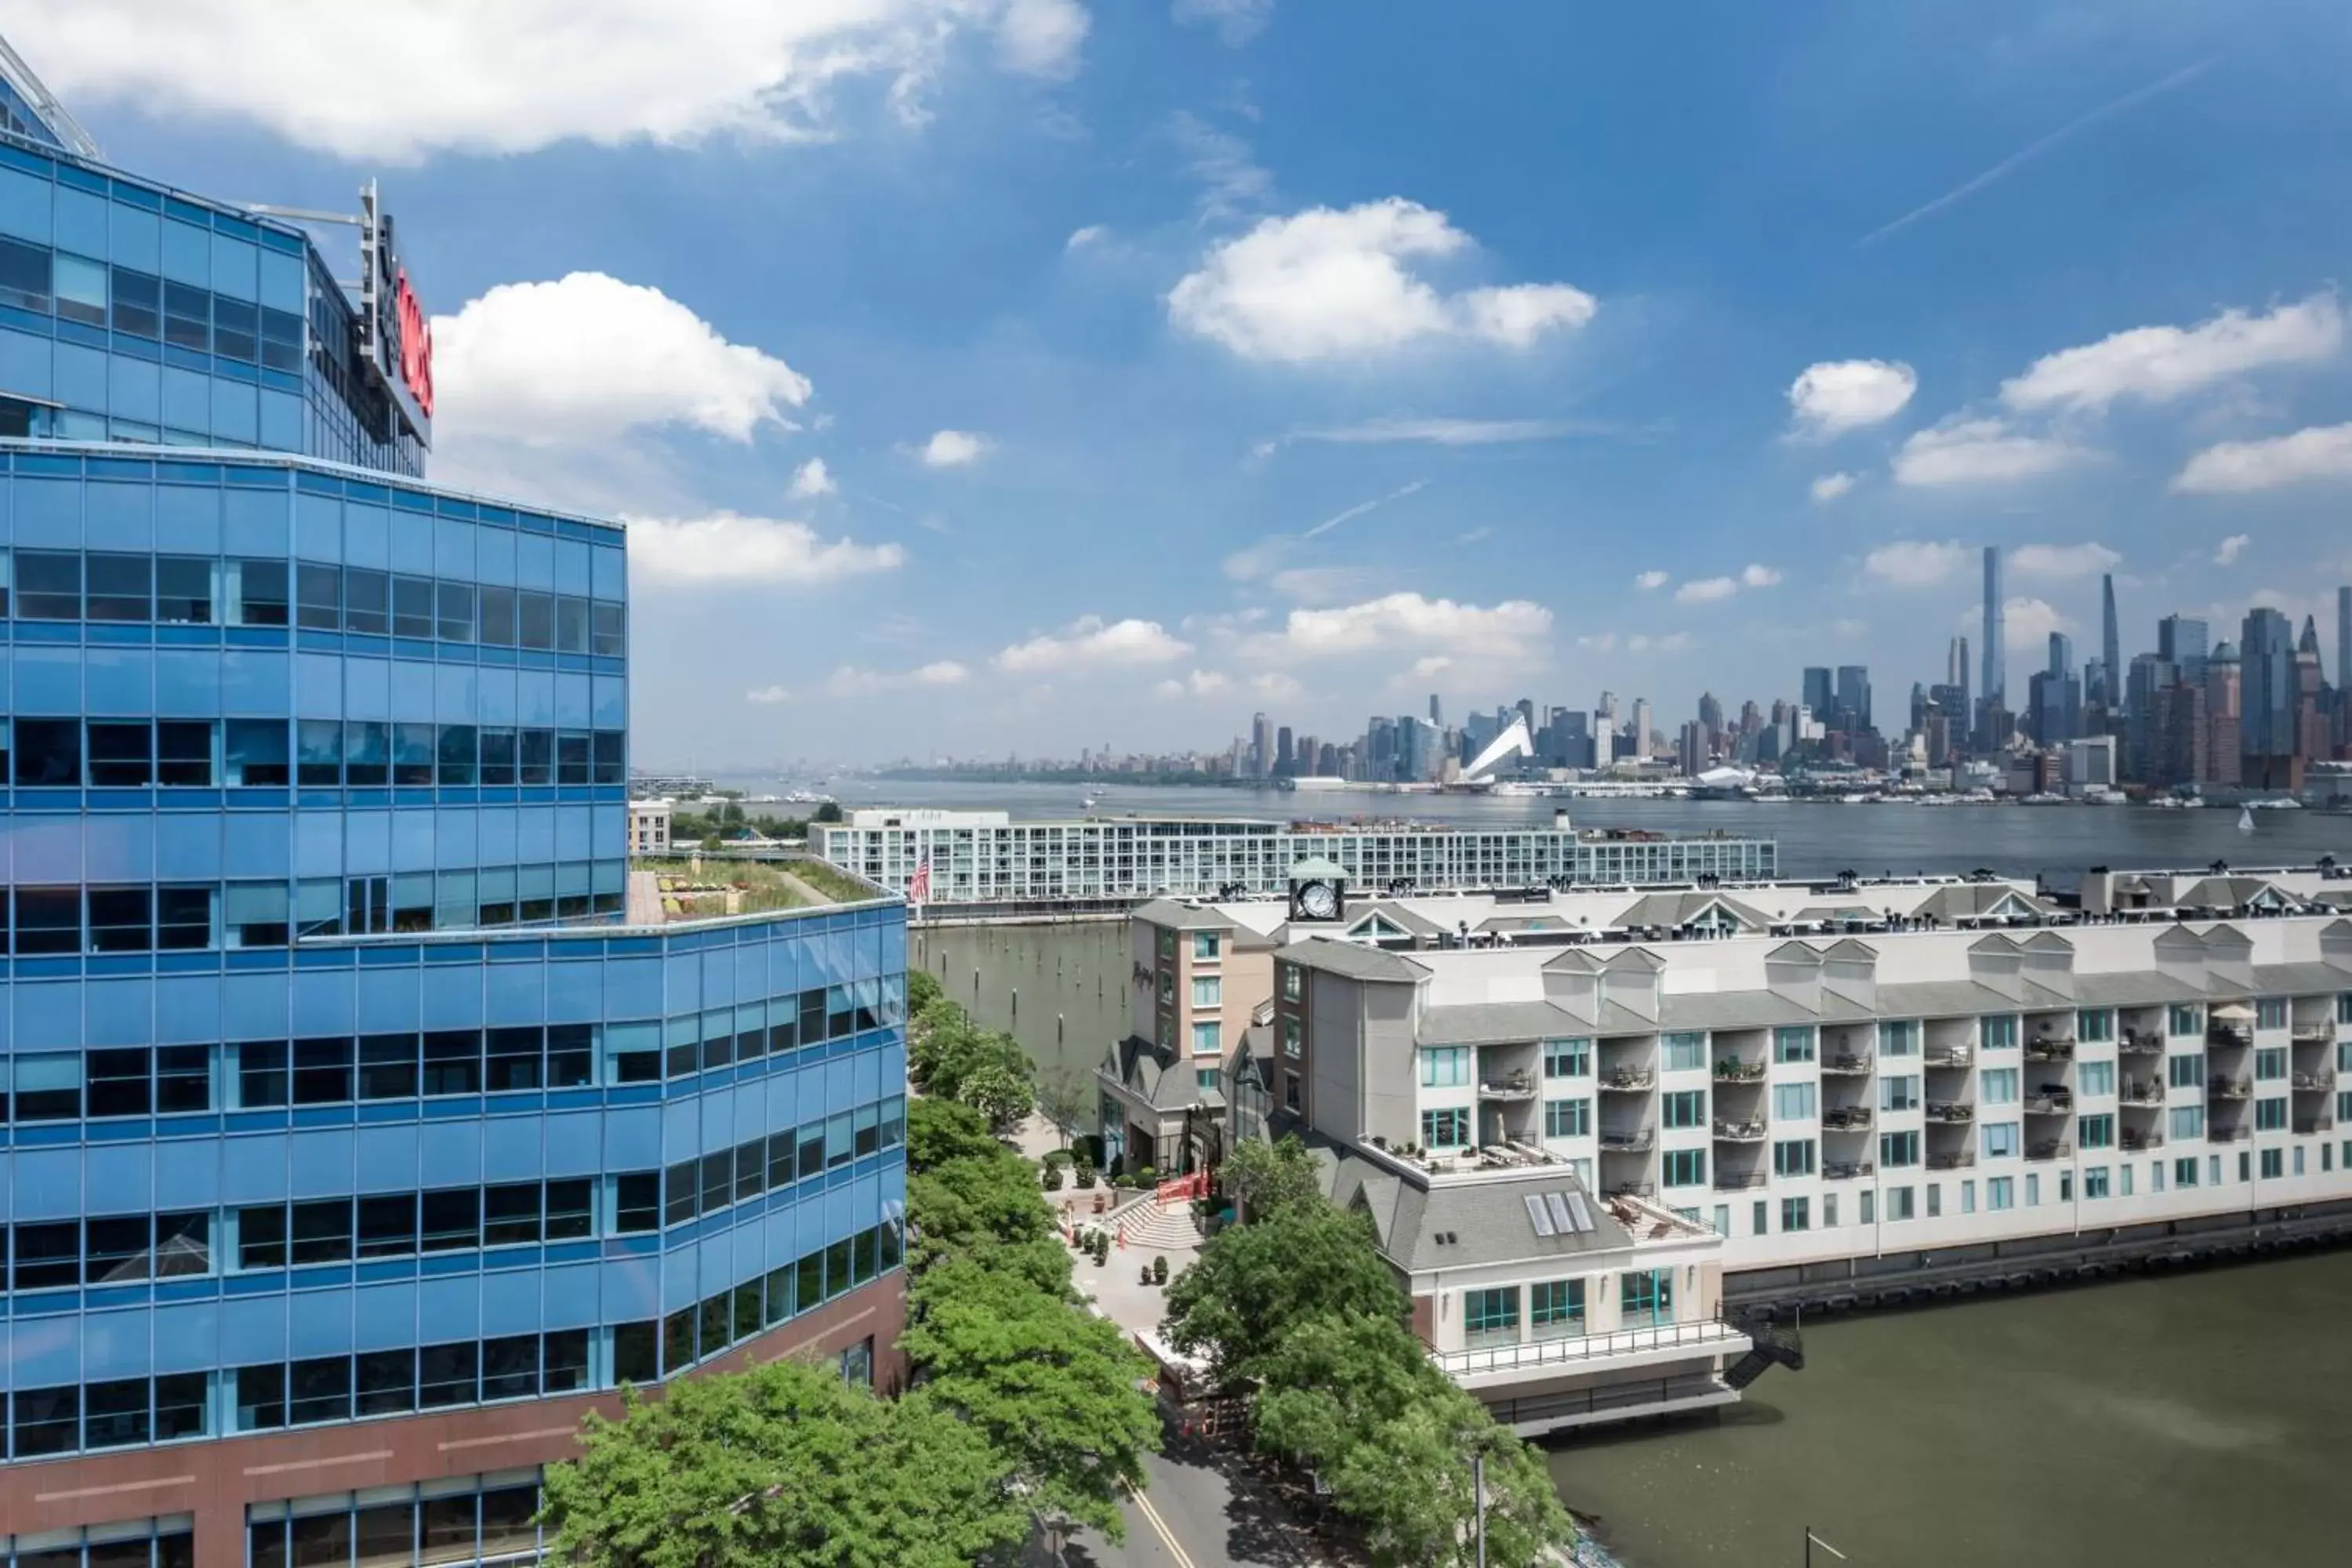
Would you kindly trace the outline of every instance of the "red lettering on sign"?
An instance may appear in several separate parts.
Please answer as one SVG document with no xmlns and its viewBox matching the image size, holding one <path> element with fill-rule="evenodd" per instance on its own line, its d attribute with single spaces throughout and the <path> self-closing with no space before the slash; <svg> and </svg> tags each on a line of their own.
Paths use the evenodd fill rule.
<svg viewBox="0 0 2352 1568">
<path fill-rule="evenodd" d="M 400 374 L 419 406 L 429 418 L 434 405 L 430 326 L 403 269 L 396 274 L 394 301 L 400 338 Z"/>
</svg>

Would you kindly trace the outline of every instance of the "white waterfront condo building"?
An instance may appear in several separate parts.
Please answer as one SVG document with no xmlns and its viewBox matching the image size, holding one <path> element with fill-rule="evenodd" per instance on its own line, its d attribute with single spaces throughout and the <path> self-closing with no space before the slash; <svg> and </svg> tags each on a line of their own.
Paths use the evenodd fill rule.
<svg viewBox="0 0 2352 1568">
<path fill-rule="evenodd" d="M 1097 816 L 1059 821 L 1017 821 L 1003 811 L 860 808 L 841 824 L 811 826 L 815 853 L 843 869 L 904 893 L 920 865 L 929 862 L 929 904 L 1077 901 L 1265 895 L 1281 892 L 1295 864 L 1308 857 L 1330 861 L 1353 886 L 1417 891 L 1549 885 L 1681 883 L 1706 878 L 1748 880 L 1776 874 L 1776 845 L 1769 838 L 1571 827 L 1560 813 L 1549 826 L 1472 828 L 1408 822 L 1333 823 L 1210 817 Z"/>
</svg>

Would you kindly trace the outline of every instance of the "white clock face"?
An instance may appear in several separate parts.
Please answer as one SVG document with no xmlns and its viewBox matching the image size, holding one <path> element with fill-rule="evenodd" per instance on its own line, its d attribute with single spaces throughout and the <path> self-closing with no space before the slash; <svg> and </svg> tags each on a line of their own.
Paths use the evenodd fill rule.
<svg viewBox="0 0 2352 1568">
<path fill-rule="evenodd" d="M 1335 918 L 1338 912 L 1338 900 L 1336 890 L 1327 882 L 1317 881 L 1305 884 L 1300 890 L 1299 902 L 1304 912 L 1316 920 L 1328 920 Z"/>
</svg>

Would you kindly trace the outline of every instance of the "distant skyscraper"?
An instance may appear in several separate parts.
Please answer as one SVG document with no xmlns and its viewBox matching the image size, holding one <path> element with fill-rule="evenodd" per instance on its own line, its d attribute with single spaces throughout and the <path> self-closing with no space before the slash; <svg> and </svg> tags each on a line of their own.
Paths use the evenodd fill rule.
<svg viewBox="0 0 2352 1568">
<path fill-rule="evenodd" d="M 2298 788 L 2300 770 L 2296 765 L 2298 729 L 2294 636 L 2291 622 L 2276 609 L 2264 606 L 2251 610 L 2243 619 L 2240 646 L 2240 742 L 2242 783 L 2255 789 L 2278 790 Z"/>
<path fill-rule="evenodd" d="M 1278 774 L 1295 771 L 1294 735 L 1290 726 L 1285 725 L 1277 729 L 1274 770 Z"/>
<path fill-rule="evenodd" d="M 1444 724 L 1440 695 L 1433 692 L 1429 698 L 1429 719 L 1432 723 L 1440 725 Z"/>
<path fill-rule="evenodd" d="M 1949 710 L 1949 716 L 1965 729 L 1969 710 L 1972 669 L 1969 639 L 1964 636 L 1952 637 L 1948 655 L 1947 685 L 1956 689 L 1958 694 L 1958 702 Z"/>
<path fill-rule="evenodd" d="M 2111 711 L 2119 706 L 2119 693 L 2116 689 L 2122 679 L 2124 667 L 2121 661 L 2118 623 L 2112 574 L 2103 574 L 2102 593 L 2103 605 L 2102 658 L 2104 668 L 2100 703 Z"/>
<path fill-rule="evenodd" d="M 2210 647 L 2209 626 L 2202 618 L 2175 615 L 2158 621 L 2158 656 L 2174 665 L 2180 681 L 2202 686 Z"/>
<path fill-rule="evenodd" d="M 2340 690 L 2352 690 L 2352 586 L 2339 586 L 2336 597 L 2336 684 Z"/>
<path fill-rule="evenodd" d="M 1832 672 L 1828 667 L 1807 667 L 1802 670 L 1801 700 L 1814 718 L 1826 721 L 1834 700 Z"/>
<path fill-rule="evenodd" d="M 2063 633 L 2053 632 L 2050 636 L 2047 669 L 2050 674 L 2063 678 L 2073 673 L 2073 653 L 2071 638 Z"/>
<path fill-rule="evenodd" d="M 2005 707 L 2005 609 L 2000 547 L 1988 544 L 1983 550 L 1982 668 L 1981 700 L 1988 704 Z"/>
<path fill-rule="evenodd" d="M 1270 773 L 1275 757 L 1275 741 L 1274 729 L 1266 714 L 1261 711 L 1253 715 L 1250 773 L 1252 776 L 1265 777 Z"/>
<path fill-rule="evenodd" d="M 1837 668 L 1835 704 L 1840 713 L 1840 721 L 1850 732 L 1859 732 L 1873 728 L 1871 690 L 1867 667 L 1850 665 Z"/>
<path fill-rule="evenodd" d="M 1633 709 L 1633 756 L 1637 761 L 1646 759 L 1650 753 L 1652 717 L 1652 705 L 1647 698 L 1636 698 Z"/>
</svg>

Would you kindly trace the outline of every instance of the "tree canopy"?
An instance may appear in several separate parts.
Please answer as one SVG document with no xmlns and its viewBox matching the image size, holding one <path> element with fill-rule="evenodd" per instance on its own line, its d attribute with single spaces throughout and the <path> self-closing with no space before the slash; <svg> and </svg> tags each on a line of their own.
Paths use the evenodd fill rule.
<svg viewBox="0 0 2352 1568">
<path fill-rule="evenodd" d="M 1219 1380 L 1231 1384 L 1258 1378 L 1291 1328 L 1314 1319 L 1367 1317 L 1402 1323 L 1409 1306 L 1391 1268 L 1374 1246 L 1369 1219 L 1319 1203 L 1284 1210 L 1255 1223 L 1221 1232 L 1169 1289 L 1167 1328 L 1172 1342 L 1188 1352 L 1206 1352 Z"/>
<path fill-rule="evenodd" d="M 1310 1152 L 1297 1136 L 1290 1135 L 1272 1143 L 1248 1139 L 1236 1145 L 1221 1168 L 1220 1178 L 1225 1192 L 1235 1199 L 1244 1222 L 1320 1207 L 1324 1205 L 1322 1176 Z"/>
</svg>

